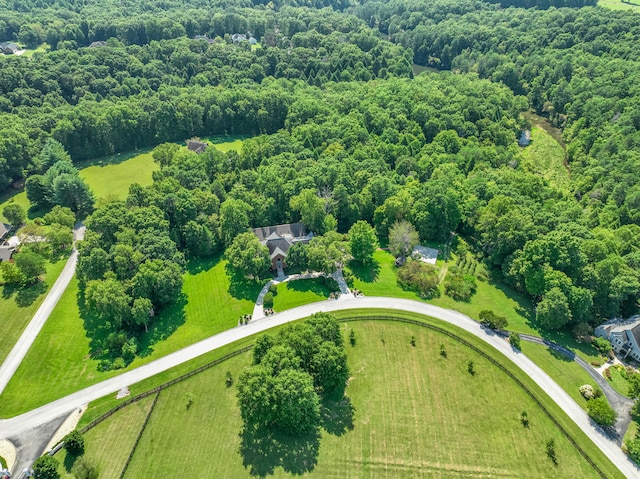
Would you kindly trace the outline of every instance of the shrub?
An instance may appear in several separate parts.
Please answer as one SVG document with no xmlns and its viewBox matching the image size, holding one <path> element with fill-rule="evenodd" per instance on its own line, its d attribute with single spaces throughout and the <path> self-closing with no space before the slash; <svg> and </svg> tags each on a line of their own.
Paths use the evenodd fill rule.
<svg viewBox="0 0 640 479">
<path fill-rule="evenodd" d="M 83 437 L 78 430 L 74 430 L 66 435 L 63 440 L 65 450 L 70 454 L 76 456 L 83 455 L 85 448 L 85 442 Z"/>
<path fill-rule="evenodd" d="M 471 360 L 469 360 L 467 364 L 467 368 L 468 372 L 472 375 L 475 375 L 475 371 L 474 362 Z"/>
<path fill-rule="evenodd" d="M 445 358 L 447 358 L 447 352 L 446 348 L 444 344 L 441 344 L 440 347 L 440 355 Z"/>
<path fill-rule="evenodd" d="M 557 457 L 555 447 L 555 440 L 553 439 L 549 439 L 546 443 L 546 453 L 547 455 L 556 466 L 557 464 Z"/>
<path fill-rule="evenodd" d="M 414 291 L 424 297 L 431 297 L 438 294 L 437 289 L 439 281 L 438 270 L 434 266 L 415 260 L 410 259 L 401 267 L 397 269 L 397 276 L 399 285 L 404 289 Z"/>
<path fill-rule="evenodd" d="M 625 444 L 626 448 L 626 452 L 630 457 L 634 461 L 640 465 L 640 438 L 637 434 L 636 437 L 632 440 L 627 441 Z"/>
<path fill-rule="evenodd" d="M 573 334 L 577 341 L 582 342 L 589 342 L 591 339 L 591 335 L 593 332 L 593 328 L 589 324 L 585 322 L 581 322 L 576 325 L 573 329 Z"/>
<path fill-rule="evenodd" d="M 264 297 L 263 300 L 263 307 L 266 308 L 273 308 L 274 296 L 271 292 L 267 292 Z"/>
<path fill-rule="evenodd" d="M 190 393 L 186 393 L 185 396 L 185 405 L 187 410 L 189 410 L 193 404 L 194 399 L 192 394 Z"/>
<path fill-rule="evenodd" d="M 233 384 L 233 379 L 232 375 L 230 371 L 227 371 L 226 373 L 226 377 L 225 382 L 227 387 L 231 387 Z"/>
<path fill-rule="evenodd" d="M 416 345 L 416 340 L 415 336 L 412 336 L 410 342 L 411 346 L 415 347 Z"/>
<path fill-rule="evenodd" d="M 612 347 L 610 342 L 604 338 L 596 337 L 592 342 L 593 346 L 605 357 L 609 356 L 610 352 L 612 351 Z"/>
<path fill-rule="evenodd" d="M 611 373 L 610 368 L 606 368 L 604 371 L 604 376 L 610 381 L 612 380 L 612 376 Z"/>
<path fill-rule="evenodd" d="M 594 387 L 594 398 L 598 398 L 603 396 L 603 391 L 598 387 Z"/>
<path fill-rule="evenodd" d="M 47 454 L 37 459 L 33 465 L 34 477 L 40 479 L 58 479 L 60 476 L 58 470 L 59 462 L 52 456 Z"/>
<path fill-rule="evenodd" d="M 581 394 L 586 400 L 590 400 L 594 398 L 594 390 L 592 386 L 588 384 L 585 384 L 579 388 L 579 390 Z"/>
<path fill-rule="evenodd" d="M 71 471 L 73 475 L 76 479 L 99 479 L 99 470 L 95 463 L 90 459 L 85 456 L 83 456 L 76 461 L 73 466 Z"/>
<path fill-rule="evenodd" d="M 268 290 L 273 296 L 277 296 L 278 292 L 278 289 L 276 284 L 272 283 L 269 287 Z"/>
<path fill-rule="evenodd" d="M 351 346 L 355 346 L 356 344 L 356 339 L 355 332 L 352 328 L 351 332 L 350 330 L 349 339 Z"/>
<path fill-rule="evenodd" d="M 120 369 L 122 369 L 126 367 L 126 363 L 123 357 L 118 357 L 116 358 L 115 358 L 111 366 L 111 369 L 115 370 Z"/>
<path fill-rule="evenodd" d="M 597 361 L 591 361 L 590 364 L 595 367 L 597 368 L 601 366 L 602 364 L 601 362 Z"/>
<path fill-rule="evenodd" d="M 611 407 L 605 397 L 597 397 L 588 402 L 587 408 L 589 416 L 598 424 L 605 427 L 614 426 L 617 416 L 615 411 Z"/>
<path fill-rule="evenodd" d="M 479 317 L 480 323 L 492 329 L 503 329 L 507 327 L 508 323 L 507 319 L 502 316 L 498 316 L 492 311 L 488 310 L 484 310 L 479 313 Z"/>
<path fill-rule="evenodd" d="M 475 292 L 477 287 L 475 277 L 469 274 L 464 274 L 465 265 L 460 267 L 451 267 L 448 272 L 444 285 L 446 295 L 457 301 L 469 301 L 471 297 Z"/>
<path fill-rule="evenodd" d="M 515 332 L 511 332 L 509 337 L 509 341 L 512 347 L 518 350 L 522 349 L 521 348 L 521 341 L 519 333 Z"/>
<path fill-rule="evenodd" d="M 529 422 L 528 415 L 526 411 L 523 411 L 520 416 L 520 418 L 519 418 L 522 425 L 526 428 L 530 427 L 529 426 Z"/>
</svg>

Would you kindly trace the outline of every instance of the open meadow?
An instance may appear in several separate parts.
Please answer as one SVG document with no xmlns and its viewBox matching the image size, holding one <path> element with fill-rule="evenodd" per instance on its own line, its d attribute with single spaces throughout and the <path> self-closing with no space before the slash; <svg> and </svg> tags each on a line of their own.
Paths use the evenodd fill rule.
<svg viewBox="0 0 640 479">
<path fill-rule="evenodd" d="M 241 423 L 235 397 L 235 388 L 224 385 L 227 370 L 235 378 L 250 362 L 250 353 L 244 353 L 162 391 L 124 474 L 124 478 L 155 477 L 162 475 L 190 477 L 289 477 L 301 474 L 318 477 L 360 477 L 505 477 L 548 478 L 551 471 L 555 477 L 599 477 L 591 466 L 517 383 L 480 354 L 444 335 L 415 325 L 384 322 L 347 322 L 342 326 L 345 337 L 353 329 L 356 336 L 356 346 L 347 345 L 351 377 L 347 391 L 349 401 L 326 405 L 321 433 L 297 440 L 276 435 L 257 438 L 249 434 L 240 435 Z M 132 428 L 141 427 L 141 405 L 130 412 L 128 407 L 87 433 L 87 458 L 99 464 L 106 477 L 117 477 L 130 454 Z M 578 435 L 575 439 L 609 477 L 620 477 L 614 468 L 587 439 Z M 555 467 L 544 451 L 549 439 L 555 440 L 558 463 Z M 120 433 L 125 437 L 108 458 L 103 449 L 120 440 Z M 530 427 L 524 427 L 519 419 L 523 411 L 527 412 Z M 547 407 L 555 415 L 564 414 L 551 404 Z M 468 372 L 468 361 L 474 362 L 475 375 Z M 61 464 L 62 477 L 70 477 L 65 466 Z M 446 357 L 440 354 L 441 344 L 446 349 Z M 536 394 L 544 395 L 543 391 L 532 387 Z M 572 424 L 565 416 L 560 423 Z"/>
</svg>

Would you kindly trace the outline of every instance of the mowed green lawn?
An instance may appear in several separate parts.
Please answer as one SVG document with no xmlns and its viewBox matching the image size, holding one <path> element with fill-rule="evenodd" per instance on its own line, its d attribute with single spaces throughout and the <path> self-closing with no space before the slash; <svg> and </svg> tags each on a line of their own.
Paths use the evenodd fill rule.
<svg viewBox="0 0 640 479">
<path fill-rule="evenodd" d="M 124 466 L 122 458 L 126 458 L 133 447 L 136 439 L 152 404 L 154 396 L 152 395 L 129 406 L 124 410 L 116 412 L 106 423 L 89 431 L 85 434 L 86 456 L 91 458 L 94 464 L 98 467 L 100 479 L 118 479 Z M 63 448 L 55 457 L 60 461 L 59 471 L 62 479 L 72 479 L 76 477 L 71 472 L 76 458 L 67 454 Z"/>
<path fill-rule="evenodd" d="M 137 152 L 114 155 L 87 163 L 78 165 L 80 169 L 80 175 L 87 183 L 93 192 L 96 198 L 124 200 L 128 193 L 131 183 L 137 183 L 145 187 L 152 183 L 152 173 L 159 169 L 159 165 L 153 161 L 150 150 L 142 153 Z"/>
<path fill-rule="evenodd" d="M 66 263 L 66 259 L 47 264 L 47 271 L 43 282 L 22 288 L 17 288 L 9 286 L 0 286 L 0 363 L 6 358 L 18 339 L 41 304 Z"/>
<path fill-rule="evenodd" d="M 347 323 L 342 326 L 345 339 L 352 328 L 358 340 L 355 347 L 347 345 L 351 375 L 347 393 L 354 407 L 353 418 L 334 409 L 325 417 L 326 425 L 319 439 L 270 441 L 253 444 L 243 443 L 240 436 L 241 422 L 235 396 L 235 387 L 226 388 L 225 372 L 229 370 L 234 378 L 251 363 L 249 352 L 234 358 L 163 391 L 124 477 L 129 478 L 170 476 L 189 477 L 250 477 L 258 472 L 275 477 L 289 477 L 300 474 L 315 477 L 515 477 L 538 478 L 559 477 L 598 477 L 592 468 L 534 402 L 513 380 L 482 356 L 448 337 L 415 325 L 369 321 Z M 118 443 L 120 433 L 107 419 L 87 436 L 89 458 L 97 457 L 90 440 L 106 445 Z M 575 437 L 604 469 L 608 477 L 622 477 L 585 437 Z M 130 452 L 120 447 L 114 449 L 110 469 L 119 471 Z M 554 466 L 544 453 L 547 439 L 555 439 L 559 466 Z M 530 428 L 524 428 L 518 419 L 525 410 L 530 420 Z M 474 361 L 476 375 L 468 374 L 467 362 Z M 139 424 L 139 412 L 132 411 L 132 424 Z M 447 359 L 439 354 L 441 344 L 445 344 Z M 193 404 L 187 409 L 187 394 L 193 398 Z M 414 336 L 416 347 L 409 344 Z M 117 414 L 127 415 L 127 408 Z"/>
<path fill-rule="evenodd" d="M 274 298 L 274 304 L 273 309 L 277 312 L 283 311 L 310 303 L 328 299 L 331 292 L 325 284 L 323 278 L 317 278 L 315 279 L 303 279 L 282 283 L 277 286 L 278 293 Z"/>
<path fill-rule="evenodd" d="M 22 413 L 100 381 L 121 373 L 125 370 L 98 372 L 99 361 L 90 356 L 91 344 L 86 332 L 79 305 L 79 292 L 77 280 L 73 279 L 43 329 L 2 395 L 0 402 L 0 417 L 9 417 Z M 126 370 L 131 369 L 217 333 L 236 326 L 240 315 L 251 313 L 261 285 L 249 285 L 241 289 L 233 289 L 225 272 L 225 261 L 218 257 L 208 261 L 192 262 L 185 277 L 183 289 L 186 304 L 164 312 L 157 318 L 154 326 L 141 340 L 142 356 L 133 361 Z"/>
</svg>

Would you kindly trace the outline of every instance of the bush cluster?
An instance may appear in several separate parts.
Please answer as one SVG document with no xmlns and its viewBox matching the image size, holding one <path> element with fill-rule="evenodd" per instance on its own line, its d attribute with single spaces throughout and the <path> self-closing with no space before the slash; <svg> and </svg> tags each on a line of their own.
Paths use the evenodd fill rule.
<svg viewBox="0 0 640 479">
<path fill-rule="evenodd" d="M 408 259 L 404 265 L 397 269 L 397 276 L 399 285 L 404 289 L 414 291 L 423 297 L 432 297 L 437 295 L 437 290 L 439 281 L 438 268 L 418 260 Z"/>
</svg>

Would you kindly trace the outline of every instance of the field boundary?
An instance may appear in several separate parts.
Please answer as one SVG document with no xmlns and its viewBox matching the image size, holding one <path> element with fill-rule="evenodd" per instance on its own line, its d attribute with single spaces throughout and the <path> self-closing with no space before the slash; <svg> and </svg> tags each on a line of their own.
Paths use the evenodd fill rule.
<svg viewBox="0 0 640 479">
<path fill-rule="evenodd" d="M 120 410 L 151 395 L 156 394 L 165 389 L 177 383 L 189 378 L 223 362 L 229 359 L 252 349 L 254 345 L 250 345 L 227 354 L 219 358 L 180 376 L 147 391 L 133 397 L 116 406 L 92 421 L 80 430 L 81 434 L 84 434 Z"/>
<path fill-rule="evenodd" d="M 161 392 L 162 391 L 158 391 L 151 405 L 134 443 L 119 477 L 121 479 L 123 479 L 126 472 L 132 459 L 136 449 L 143 434 L 156 405 Z"/>
<path fill-rule="evenodd" d="M 460 343 L 476 352 L 500 369 L 529 395 L 542 411 L 569 441 L 600 477 L 607 479 L 606 475 L 580 446 L 566 429 L 544 405 L 529 387 L 524 384 L 517 376 L 489 354 L 465 339 L 446 329 L 427 322 L 393 315 L 356 315 L 338 319 L 339 322 L 362 321 L 389 321 L 405 323 L 427 328 L 442 334 Z M 92 421 L 79 432 L 83 434 L 110 417 L 118 411 L 129 405 L 154 394 L 157 394 L 143 425 L 122 473 L 124 474 L 147 423 L 159 395 L 160 391 L 202 372 L 227 360 L 251 350 L 254 345 L 250 345 L 227 354 L 219 358 L 147 391 L 135 396 L 113 408 Z"/>
</svg>

